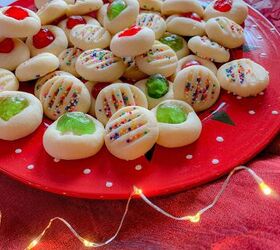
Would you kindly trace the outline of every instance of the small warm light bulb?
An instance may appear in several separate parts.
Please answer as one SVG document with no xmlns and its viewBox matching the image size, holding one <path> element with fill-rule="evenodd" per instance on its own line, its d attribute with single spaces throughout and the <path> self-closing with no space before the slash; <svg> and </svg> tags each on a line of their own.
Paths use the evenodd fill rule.
<svg viewBox="0 0 280 250">
<path fill-rule="evenodd" d="M 259 184 L 259 186 L 260 188 L 265 195 L 271 195 L 272 191 L 272 190 L 266 183 L 262 182 Z"/>
<path fill-rule="evenodd" d="M 195 214 L 197 215 L 192 216 L 188 216 L 186 217 L 187 219 L 188 220 L 193 223 L 198 223 L 200 220 L 200 213 Z"/>
<path fill-rule="evenodd" d="M 142 190 L 134 186 L 134 194 L 137 195 L 141 195 L 143 193 Z"/>
<path fill-rule="evenodd" d="M 87 240 L 83 240 L 83 243 L 85 247 L 92 247 L 93 246 L 93 242 L 92 244 L 91 242 Z"/>
<path fill-rule="evenodd" d="M 32 241 L 27 248 L 29 250 L 30 250 L 35 247 L 38 243 L 39 241 L 36 239 Z"/>
</svg>

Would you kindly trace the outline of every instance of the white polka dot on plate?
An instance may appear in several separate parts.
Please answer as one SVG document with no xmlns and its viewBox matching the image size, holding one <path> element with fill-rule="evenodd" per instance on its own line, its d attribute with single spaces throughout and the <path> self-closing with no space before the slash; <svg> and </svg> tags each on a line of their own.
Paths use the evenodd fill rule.
<svg viewBox="0 0 280 250">
<path fill-rule="evenodd" d="M 19 148 L 15 150 L 15 153 L 18 154 L 22 153 L 22 149 Z"/>
<path fill-rule="evenodd" d="M 135 166 L 135 170 L 139 171 L 142 170 L 143 166 L 142 168 L 142 165 L 139 164 Z"/>
<path fill-rule="evenodd" d="M 60 159 L 54 158 L 53 161 L 57 163 L 61 160 Z"/>
<path fill-rule="evenodd" d="M 189 160 L 193 158 L 193 155 L 189 154 L 187 156 L 186 154 L 186 159 L 188 159 Z"/>
<path fill-rule="evenodd" d="M 108 181 L 106 183 L 106 187 L 110 188 L 111 187 L 113 186 L 113 183 Z"/>
<path fill-rule="evenodd" d="M 235 98 L 239 100 L 243 98 L 241 96 L 237 96 L 237 97 Z"/>
<path fill-rule="evenodd" d="M 257 113 L 253 110 L 250 110 L 247 112 L 251 115 L 255 115 Z"/>
<path fill-rule="evenodd" d="M 213 159 L 212 162 L 212 164 L 216 165 L 219 164 L 219 160 L 217 159 Z"/>
<path fill-rule="evenodd" d="M 272 113 L 272 115 L 278 115 L 280 113 L 278 111 L 274 110 L 270 113 Z"/>
<path fill-rule="evenodd" d="M 91 169 L 84 169 L 83 172 L 86 176 L 87 175 L 91 173 Z"/>
<path fill-rule="evenodd" d="M 27 166 L 27 169 L 30 170 L 34 169 L 35 166 L 32 164 L 31 164 Z"/>
<path fill-rule="evenodd" d="M 216 141 L 219 142 L 224 142 L 224 138 L 220 136 L 218 136 L 217 138 L 216 136 Z"/>
</svg>

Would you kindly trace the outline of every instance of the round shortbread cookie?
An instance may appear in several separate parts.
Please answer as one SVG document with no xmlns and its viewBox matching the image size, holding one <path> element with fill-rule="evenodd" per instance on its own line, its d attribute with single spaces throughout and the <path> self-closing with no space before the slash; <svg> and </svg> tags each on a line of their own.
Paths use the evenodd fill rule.
<svg viewBox="0 0 280 250">
<path fill-rule="evenodd" d="M 203 15 L 204 10 L 203 8 L 197 0 L 165 0 L 164 2 L 163 0 L 161 11 L 162 15 L 170 15 L 182 13 L 187 13 L 192 12 L 197 13 L 201 18 Z"/>
<path fill-rule="evenodd" d="M 132 26 L 132 27 L 118 33 L 113 36 L 110 46 L 111 51 L 116 55 L 120 57 L 132 57 L 143 54 L 144 53 L 151 49 L 155 41 L 155 36 L 154 32 L 150 29 L 146 27 L 134 26 Z"/>
<path fill-rule="evenodd" d="M 201 122 L 199 118 L 190 105 L 183 101 L 177 100 L 167 100 L 157 105 L 152 111 L 155 115 L 157 119 L 159 128 L 159 136 L 157 142 L 161 146 L 169 148 L 173 148 L 185 146 L 190 144 L 197 140 L 201 134 L 202 126 Z"/>
<path fill-rule="evenodd" d="M 98 10 L 97 15 L 97 19 L 99 23 L 103 26 L 104 26 L 104 19 L 106 14 L 107 16 L 107 9 L 109 4 L 107 4 L 109 3 L 105 4 Z"/>
<path fill-rule="evenodd" d="M 157 41 L 156 41 L 151 49 L 146 53 L 142 55 L 136 57 L 136 63 L 140 70 L 145 73 L 149 75 L 150 75 L 158 73 L 163 75 L 166 77 L 168 77 L 175 73 L 178 61 L 176 53 L 169 46 Z"/>
<path fill-rule="evenodd" d="M 26 41 L 26 43 L 28 46 L 30 50 L 32 56 L 35 56 L 41 53 L 42 53 L 46 52 L 51 53 L 57 56 L 64 50 L 68 47 L 68 40 L 63 30 L 60 28 L 56 26 L 50 25 L 46 25 L 48 26 L 42 26 L 40 30 L 36 35 L 28 37 Z"/>
<path fill-rule="evenodd" d="M 208 60 L 220 63 L 228 62 L 230 58 L 230 54 L 228 50 L 219 44 L 210 40 L 209 38 L 205 36 L 201 37 L 200 36 L 196 36 L 191 38 L 188 42 L 188 46 L 191 51 L 198 56 Z"/>
<path fill-rule="evenodd" d="M 205 27 L 206 32 L 208 37 L 212 40 L 227 48 L 231 48 L 230 49 L 239 47 L 244 44 L 245 41 L 243 28 L 239 25 L 233 21 L 225 17 L 215 17 L 217 18 L 212 18 L 207 21 Z"/>
<path fill-rule="evenodd" d="M 160 42 L 165 44 L 172 48 L 176 54 L 178 59 L 188 55 L 189 54 L 189 50 L 187 44 L 187 43 L 184 38 L 178 35 L 169 33 L 167 31 L 159 40 Z"/>
<path fill-rule="evenodd" d="M 37 79 L 55 70 L 59 67 L 59 62 L 58 58 L 54 55 L 49 53 L 42 53 L 30 59 L 19 65 L 16 69 L 15 74 L 19 81 L 28 81 Z"/>
<path fill-rule="evenodd" d="M 184 69 L 177 73 L 176 77 L 174 81 L 174 98 L 180 100 L 185 101 L 193 107 L 195 111 L 202 111 L 207 109 L 211 107 L 217 100 L 219 96 L 220 92 L 220 86 L 219 82 L 213 72 L 207 68 L 199 65 L 200 66 L 192 66 Z"/>
<path fill-rule="evenodd" d="M 138 0 L 141 9 L 146 10 L 161 12 L 161 8 L 162 6 L 163 0 Z"/>
<path fill-rule="evenodd" d="M 70 40 L 73 45 L 83 50 L 86 50 L 98 48 L 101 49 L 109 47 L 111 40 L 111 36 L 109 32 L 102 27 L 100 26 L 89 24 L 83 24 L 75 26 L 71 31 L 70 34 Z"/>
<path fill-rule="evenodd" d="M 105 128 L 106 133 L 105 136 L 105 143 L 108 149 L 112 154 L 118 158 L 125 160 L 133 160 L 137 158 L 142 156 L 151 149 L 157 140 L 159 134 L 159 130 L 157 122 L 152 112 L 142 107 L 133 106 L 123 108 L 114 114 L 111 118 L 107 124 Z"/>
<path fill-rule="evenodd" d="M 154 13 L 144 12 L 139 14 L 136 21 L 136 25 L 140 26 L 141 27 L 145 27 L 149 28 L 154 31 L 155 35 L 155 39 L 159 39 L 165 33 L 166 29 L 166 25 L 165 20 L 159 15 L 161 14 Z"/>
<path fill-rule="evenodd" d="M 0 68 L 3 68 L 8 70 L 13 71 L 17 68 L 17 66 L 24 62 L 30 58 L 30 52 L 28 47 L 24 42 L 19 39 L 11 38 L 5 38 L 1 40 L 1 37 L 0 40 Z"/>
<path fill-rule="evenodd" d="M 194 36 L 199 35 L 201 36 L 205 34 L 205 22 L 195 13 L 187 13 L 185 14 L 175 15 L 169 16 L 166 20 L 167 31 L 176 34 L 184 36 Z"/>
<path fill-rule="evenodd" d="M 29 135 L 36 130 L 42 121 L 43 115 L 42 106 L 39 100 L 34 96 L 30 94 L 25 92 L 13 91 L 4 91 L 0 93 L 0 139 L 7 140 L 11 141 L 19 139 Z"/>
<path fill-rule="evenodd" d="M 209 20 L 211 18 L 224 16 L 232 20 L 238 24 L 242 24 L 244 22 L 248 15 L 248 7 L 246 3 L 241 0 L 216 0 L 212 2 L 206 7 L 204 14 L 204 18 L 205 20 Z"/>
<path fill-rule="evenodd" d="M 72 112 L 77 111 L 87 113 L 89 110 L 91 102 L 91 98 L 88 90 L 84 84 L 78 79 L 72 76 L 59 75 L 61 76 L 56 76 L 47 81 L 42 87 L 40 93 L 40 100 L 43 106 L 44 114 L 52 120 L 56 120 L 60 116 L 67 112 Z"/>
<path fill-rule="evenodd" d="M 109 4 L 103 21 L 104 26 L 110 33 L 115 34 L 135 24 L 137 16 L 138 16 L 140 7 L 138 1 L 134 0 L 115 0 Z"/>
<path fill-rule="evenodd" d="M 141 106 L 147 108 L 148 106 L 146 97 L 142 91 L 136 87 L 132 85 L 124 83 L 114 83 L 102 89 L 98 95 L 96 99 L 95 108 L 95 113 L 98 120 L 105 124 L 107 123 L 111 116 L 115 113 L 120 109 L 127 106 Z"/>
<path fill-rule="evenodd" d="M 78 58 L 76 65 L 76 71 L 85 79 L 90 81 L 105 82 L 112 82 L 120 78 L 123 74 L 125 70 L 125 66 L 121 58 L 114 56 L 112 52 L 108 50 L 96 49 L 93 50 L 89 50 L 82 53 Z"/>
<path fill-rule="evenodd" d="M 150 76 L 150 77 L 137 82 L 135 85 L 137 87 L 145 94 L 148 102 L 148 108 L 151 109 L 163 101 L 172 99 L 174 98 L 173 89 L 173 83 L 169 81 L 163 76 L 159 74 L 157 74 Z"/>
<path fill-rule="evenodd" d="M 220 67 L 218 71 L 217 76 L 222 88 L 228 91 L 243 97 L 255 96 L 264 90 L 268 86 L 269 82 L 269 73 L 260 65 L 256 63 L 249 59 L 243 58 L 244 59 L 235 60 L 225 64 Z"/>
<path fill-rule="evenodd" d="M 19 83 L 17 79 L 13 73 L 5 69 L 0 68 L 0 92 L 5 91 L 17 91 L 19 87 Z"/>
<path fill-rule="evenodd" d="M 97 120 L 91 116 L 80 112 L 73 112 L 65 114 L 49 126 L 45 132 L 43 138 L 43 144 L 45 149 L 48 154 L 54 158 L 58 159 L 67 160 L 74 160 L 87 158 L 97 154 L 102 147 L 104 143 L 104 139 L 105 131 L 103 125 Z"/>
<path fill-rule="evenodd" d="M 38 9 L 39 9 L 50 0 L 34 0 L 35 7 Z"/>
<path fill-rule="evenodd" d="M 146 74 L 141 71 L 140 70 L 136 64 L 135 58 L 131 57 L 127 57 L 123 58 L 123 60 L 124 63 L 126 68 L 124 73 L 123 76 L 125 78 L 128 80 L 134 81 L 138 81 L 147 77 L 147 74 Z"/>
<path fill-rule="evenodd" d="M 79 15 L 84 15 L 94 11 L 98 10 L 102 7 L 103 3 L 103 1 L 101 0 L 67 0 L 68 5 L 67 14 L 68 16 Z"/>
<path fill-rule="evenodd" d="M 75 65 L 78 58 L 83 52 L 83 51 L 78 48 L 68 48 L 61 52 L 58 58 L 59 58 L 60 65 L 59 68 L 60 70 L 68 72 L 77 77 L 79 77 L 79 75 L 76 70 Z"/>
<path fill-rule="evenodd" d="M 40 30 L 41 24 L 40 18 L 32 11 L 28 9 L 18 6 L 10 6 L 6 7 L 0 8 L 0 27 L 6 27 L 0 29 L 0 37 L 21 38 L 34 35 L 35 34 Z"/>
<path fill-rule="evenodd" d="M 40 8 L 37 12 L 36 14 L 37 14 L 41 21 L 41 24 L 44 25 L 50 24 L 59 19 L 65 15 L 68 7 L 67 2 L 66 4 L 64 0 L 57 0 L 53 1 L 48 1 L 43 5 Z"/>
</svg>

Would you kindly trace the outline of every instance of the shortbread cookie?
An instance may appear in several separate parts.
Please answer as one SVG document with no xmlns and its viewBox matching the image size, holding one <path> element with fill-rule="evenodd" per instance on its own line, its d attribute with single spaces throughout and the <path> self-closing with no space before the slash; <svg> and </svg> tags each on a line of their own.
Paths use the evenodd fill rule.
<svg viewBox="0 0 280 250">
<path fill-rule="evenodd" d="M 38 9 L 39 9 L 50 0 L 34 0 L 35 7 Z"/>
<path fill-rule="evenodd" d="M 68 76 L 73 77 L 73 75 L 67 72 L 61 71 L 54 71 L 42 77 L 37 80 L 34 88 L 34 94 L 39 100 L 40 94 L 40 92 L 42 87 L 47 81 L 56 76 L 60 76 L 64 75 Z"/>
<path fill-rule="evenodd" d="M 219 82 L 213 72 L 207 68 L 199 65 L 200 66 L 194 66 L 188 67 L 178 72 L 174 81 L 174 98 L 180 100 L 184 101 L 188 103 L 193 107 L 195 111 L 202 111 L 207 109 L 211 107 L 215 103 L 219 96 L 220 92 L 220 86 Z"/>
<path fill-rule="evenodd" d="M 185 146 L 190 144 L 197 140 L 201 134 L 202 126 L 201 122 L 199 118 L 193 109 L 190 105 L 183 101 L 177 100 L 168 100 L 161 103 L 155 107 L 152 111 L 155 115 L 157 119 L 159 128 L 159 136 L 157 142 L 161 146 L 169 148 L 173 148 Z"/>
<path fill-rule="evenodd" d="M 204 19 L 207 20 L 211 18 L 224 16 L 234 21 L 238 24 L 242 24 L 244 22 L 248 15 L 248 8 L 246 3 L 241 0 L 216 0 L 212 2 L 206 7 L 204 14 Z"/>
<path fill-rule="evenodd" d="M 136 57 L 136 63 L 140 70 L 145 73 L 149 75 L 150 75 L 158 73 L 163 75 L 166 77 L 168 77 L 175 73 L 178 61 L 176 53 L 169 46 L 157 41 L 156 41 L 151 49 L 146 53 L 142 55 Z"/>
<path fill-rule="evenodd" d="M 74 77 L 70 77 L 63 75 L 54 77 L 49 80 L 42 86 L 39 97 L 43 107 L 44 113 L 46 116 L 53 120 L 55 120 L 60 116 L 67 112 L 72 112 L 77 111 L 85 113 L 89 111 L 91 100 L 90 94 L 88 90 L 84 84 L 78 79 Z"/>
<path fill-rule="evenodd" d="M 37 14 L 41 21 L 41 24 L 44 25 L 50 24 L 64 16 L 68 7 L 64 0 L 57 0 L 53 1 L 49 1 L 44 4 L 38 11 Z"/>
<path fill-rule="evenodd" d="M 3 68 L 8 70 L 13 71 L 17 68 L 16 67 L 30 58 L 30 52 L 28 47 L 24 42 L 19 39 L 13 38 L 7 38 L 1 39 L 0 37 L 0 68 Z"/>
<path fill-rule="evenodd" d="M 139 14 L 136 21 L 136 25 L 140 26 L 141 27 L 145 27 L 149 28 L 154 31 L 155 35 L 155 39 L 159 39 L 165 33 L 166 29 L 166 25 L 165 20 L 159 15 L 161 14 L 154 13 L 144 12 Z"/>
<path fill-rule="evenodd" d="M 41 123 L 43 117 L 43 113 L 41 104 L 37 98 L 29 93 L 16 91 L 4 91 L 0 93 L 0 139 L 10 141 L 19 139 L 29 135 L 36 130 Z"/>
<path fill-rule="evenodd" d="M 197 0 L 164 0 L 162 6 L 161 11 L 162 15 L 170 15 L 182 13 L 187 13 L 192 12 L 197 13 L 201 18 L 203 15 L 204 10 L 203 8 Z"/>
<path fill-rule="evenodd" d="M 158 125 L 155 117 L 152 112 L 142 107 L 133 106 L 123 108 L 115 113 L 108 122 L 106 126 L 105 143 L 108 149 L 112 154 L 118 158 L 125 160 L 133 160 L 137 158 L 142 156 L 151 149 L 157 140 L 158 139 L 159 131 Z"/>
<path fill-rule="evenodd" d="M 162 6 L 163 0 L 138 0 L 141 9 L 146 10 L 161 12 L 161 8 Z"/>
<path fill-rule="evenodd" d="M 5 91 L 17 91 L 19 87 L 19 83 L 17 79 L 13 73 L 5 69 L 0 68 L 0 92 Z"/>
<path fill-rule="evenodd" d="M 121 77 L 125 70 L 125 66 L 121 58 L 114 56 L 112 52 L 108 50 L 95 49 L 93 50 L 89 50 L 82 53 L 78 58 L 76 65 L 76 70 L 80 76 L 87 80 L 91 81 L 104 82 L 112 82 L 116 80 Z"/>
<path fill-rule="evenodd" d="M 148 75 L 141 71 L 140 70 L 136 64 L 135 58 L 131 57 L 124 57 L 123 60 L 125 64 L 126 69 L 123 75 L 123 77 L 130 81 L 138 81 L 147 77 L 147 76 Z"/>
<path fill-rule="evenodd" d="M 228 62 L 230 58 L 230 54 L 228 50 L 223 47 L 219 44 L 210 40 L 209 38 L 205 36 L 201 37 L 200 36 L 196 36 L 191 38 L 188 42 L 188 46 L 191 51 L 198 56 L 208 60 L 220 63 Z"/>
<path fill-rule="evenodd" d="M 159 74 L 156 74 L 138 82 L 134 85 L 143 91 L 147 98 L 149 110 L 153 108 L 160 103 L 165 100 L 169 100 L 174 98 L 173 91 L 173 83 L 169 81 L 163 76 Z"/>
<path fill-rule="evenodd" d="M 189 50 L 187 46 L 187 43 L 184 38 L 178 35 L 169 33 L 165 33 L 159 40 L 160 42 L 165 44 L 172 48 L 175 52 L 177 56 L 178 60 L 179 59 L 189 54 Z"/>
<path fill-rule="evenodd" d="M 69 0 L 67 1 L 68 5 L 67 14 L 68 16 L 79 15 L 84 15 L 97 10 L 101 8 L 103 4 L 103 1 L 101 0 Z"/>
<path fill-rule="evenodd" d="M 50 25 L 46 25 L 48 26 L 43 26 L 37 34 L 33 36 L 28 37 L 26 41 L 26 43 L 28 46 L 30 50 L 32 56 L 35 56 L 41 53 L 42 53 L 46 52 L 51 53 L 57 56 L 64 50 L 68 47 L 68 40 L 63 30 L 60 28 L 56 26 Z"/>
<path fill-rule="evenodd" d="M 63 115 L 56 121 L 50 125 L 44 134 L 43 139 L 43 144 L 45 149 L 48 154 L 54 158 L 58 159 L 67 160 L 74 160 L 86 158 L 97 154 L 102 147 L 104 143 L 104 139 L 105 131 L 103 125 L 97 120 L 91 116 L 80 112 L 74 112 L 70 113 L 67 113 Z"/>
<path fill-rule="evenodd" d="M 121 83 L 114 83 L 105 88 L 101 90 L 97 97 L 95 107 L 96 118 L 104 124 L 106 124 L 112 115 L 120 109 L 127 106 L 141 106 L 147 108 L 148 106 L 146 97 L 141 90 L 134 86 L 129 84 Z"/>
<path fill-rule="evenodd" d="M 194 36 L 198 35 L 201 36 L 205 34 L 205 22 L 195 13 L 185 13 L 183 14 L 176 14 L 168 17 L 166 20 L 167 31 L 173 33 L 184 36 Z"/>
<path fill-rule="evenodd" d="M 42 53 L 30 59 L 19 65 L 16 69 L 15 74 L 19 81 L 28 81 L 37 79 L 55 70 L 59 67 L 59 62 L 58 58 L 54 55 L 49 53 Z"/>
<path fill-rule="evenodd" d="M 109 32 L 102 27 L 100 26 L 89 24 L 83 24 L 75 26 L 71 31 L 70 34 L 70 40 L 73 45 L 83 50 L 86 50 L 98 48 L 101 49 L 109 47 L 111 40 L 111 36 Z"/>
<path fill-rule="evenodd" d="M 18 6 L 10 6 L 6 7 L 0 8 L 0 27 L 6 27 L 0 29 L 0 37 L 21 38 L 34 35 L 35 34 L 40 30 L 41 24 L 40 18 L 32 11 L 28 9 Z"/>
<path fill-rule="evenodd" d="M 225 17 L 215 17 L 217 18 L 212 18 L 208 20 L 205 26 L 205 28 L 207 35 L 211 40 L 216 42 L 225 47 L 230 49 L 239 47 L 244 44 L 245 41 L 243 28 L 239 25 L 233 21 Z"/>
<path fill-rule="evenodd" d="M 149 50 L 150 49 L 151 49 L 155 41 L 155 36 L 154 32 L 150 29 L 146 27 L 134 26 L 132 26 L 132 27 L 118 33 L 113 37 L 110 46 L 111 51 L 116 55 L 120 57 L 132 57 L 143 54 Z"/>
<path fill-rule="evenodd" d="M 69 48 L 61 52 L 58 58 L 59 58 L 60 65 L 59 68 L 60 70 L 68 72 L 77 77 L 79 77 L 79 75 L 76 70 L 75 65 L 78 58 L 83 52 L 83 51 L 78 48 Z"/>
<path fill-rule="evenodd" d="M 97 15 L 97 19 L 99 23 L 103 26 L 104 26 L 104 19 L 106 14 L 107 16 L 107 12 L 108 6 L 110 4 L 106 3 L 108 4 L 105 4 L 98 10 Z"/>
<path fill-rule="evenodd" d="M 106 14 L 103 21 L 104 25 L 104 26 L 110 33 L 115 34 L 135 24 L 137 16 L 138 16 L 139 12 L 139 5 L 138 1 L 134 0 L 113 0 L 108 6 Z"/>
<path fill-rule="evenodd" d="M 244 59 L 235 60 L 225 64 L 220 67 L 218 71 L 217 76 L 222 88 L 228 91 L 243 97 L 254 96 L 261 92 L 268 86 L 269 82 L 269 73 L 260 65 L 256 63 L 249 59 L 243 58 Z"/>
</svg>

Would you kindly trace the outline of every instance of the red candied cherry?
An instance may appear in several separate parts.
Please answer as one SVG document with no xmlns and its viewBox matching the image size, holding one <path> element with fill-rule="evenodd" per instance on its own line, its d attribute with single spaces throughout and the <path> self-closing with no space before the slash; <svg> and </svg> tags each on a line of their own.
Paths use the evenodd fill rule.
<svg viewBox="0 0 280 250">
<path fill-rule="evenodd" d="M 198 14 L 191 12 L 187 12 L 189 13 L 184 13 L 180 15 L 187 18 L 190 18 L 196 21 L 201 22 L 202 20 Z"/>
<path fill-rule="evenodd" d="M 201 63 L 195 60 L 190 60 L 192 61 L 189 61 L 183 64 L 181 68 L 182 69 L 184 69 L 188 67 L 197 65 L 201 65 Z"/>
<path fill-rule="evenodd" d="M 121 33 L 120 32 L 119 37 L 123 37 L 132 36 L 136 35 L 139 31 L 141 31 L 142 28 L 138 26 L 134 25 L 133 26 L 125 30 Z"/>
<path fill-rule="evenodd" d="M 7 9 L 4 13 L 6 16 L 13 18 L 17 20 L 22 20 L 28 17 L 29 17 L 29 13 L 25 10 L 23 8 L 16 6 L 11 6 L 11 7 Z"/>
<path fill-rule="evenodd" d="M 67 21 L 66 25 L 68 29 L 71 29 L 80 24 L 87 24 L 86 20 L 81 16 L 70 16 L 67 20 Z"/>
<path fill-rule="evenodd" d="M 55 39 L 55 37 L 53 33 L 47 28 L 41 28 L 39 32 L 35 35 L 33 37 L 33 44 L 35 48 L 40 49 L 44 48 L 51 44 Z"/>
<path fill-rule="evenodd" d="M 14 45 L 14 41 L 10 38 L 6 38 L 0 42 L 0 53 L 9 53 L 13 50 L 15 46 Z"/>
<path fill-rule="evenodd" d="M 216 0 L 213 6 L 215 10 L 222 12 L 227 12 L 231 10 L 232 6 L 232 0 Z"/>
<path fill-rule="evenodd" d="M 97 83 L 96 83 L 92 89 L 91 93 L 93 98 L 96 99 L 98 95 L 101 90 L 111 84 L 109 83 L 99 82 Z"/>
</svg>

